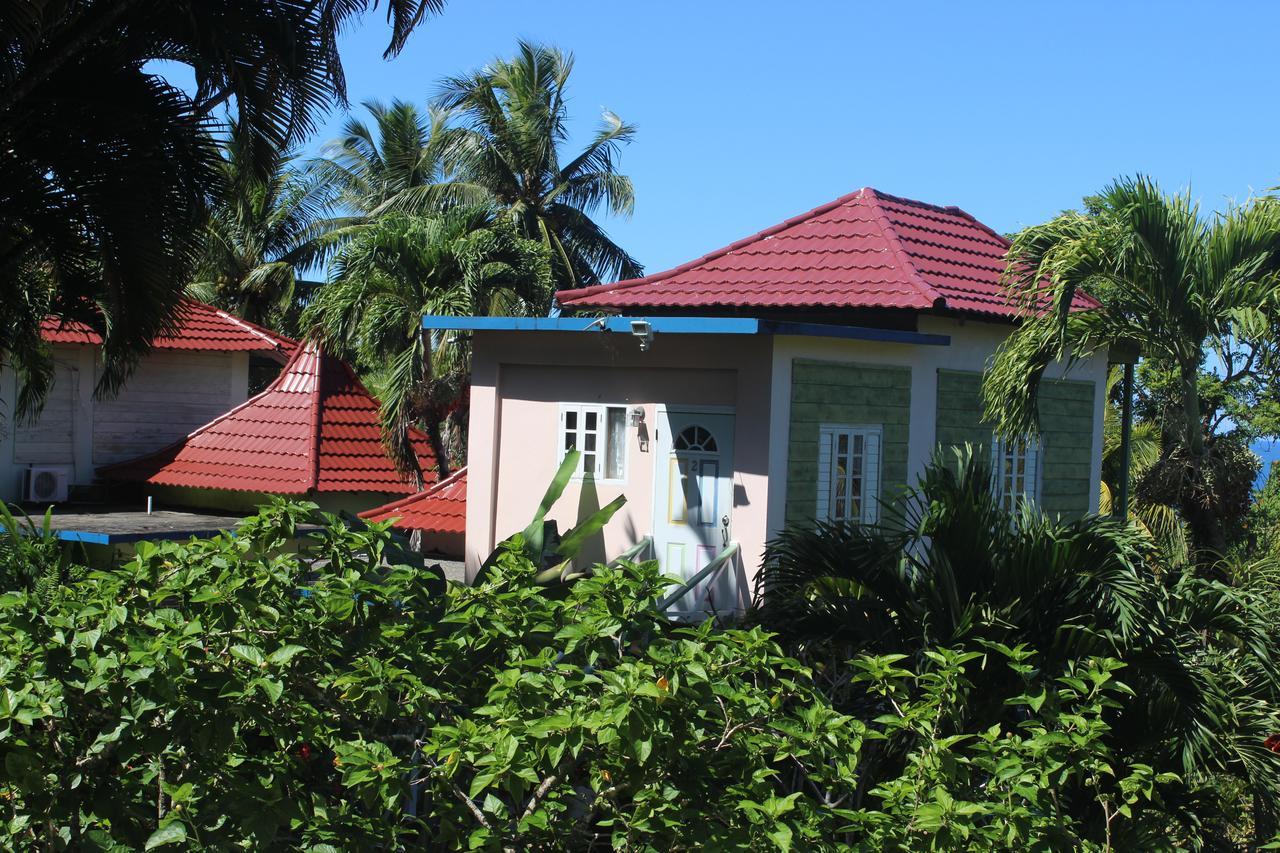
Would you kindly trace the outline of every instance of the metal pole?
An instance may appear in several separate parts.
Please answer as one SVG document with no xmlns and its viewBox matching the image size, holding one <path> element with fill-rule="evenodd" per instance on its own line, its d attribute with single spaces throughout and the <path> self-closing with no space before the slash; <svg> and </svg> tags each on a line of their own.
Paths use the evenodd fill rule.
<svg viewBox="0 0 1280 853">
<path fill-rule="evenodd" d="M 1133 415 L 1133 400 L 1135 364 L 1131 362 L 1124 364 L 1122 387 L 1121 440 L 1121 466 L 1118 502 L 1115 513 L 1120 519 L 1127 519 L 1129 514 L 1131 452 L 1131 439 Z"/>
</svg>

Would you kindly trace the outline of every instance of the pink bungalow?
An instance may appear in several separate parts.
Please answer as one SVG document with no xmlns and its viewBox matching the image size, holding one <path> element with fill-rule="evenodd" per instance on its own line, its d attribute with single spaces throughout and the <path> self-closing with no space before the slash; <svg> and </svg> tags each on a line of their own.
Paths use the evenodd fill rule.
<svg viewBox="0 0 1280 853">
<path fill-rule="evenodd" d="M 426 330 L 467 330 L 474 344 L 466 518 L 466 558 L 469 577 L 499 540 L 524 527 L 567 449 L 583 451 L 577 477 L 553 514 L 562 529 L 622 493 L 628 502 L 607 526 L 592 558 L 610 558 L 641 545 L 672 575 L 693 579 L 708 564 L 726 567 L 702 577 L 676 611 L 738 610 L 745 606 L 768 539 L 788 524 L 838 518 L 874 524 L 883 506 L 916 479 L 937 447 L 970 443 L 991 450 L 999 473 L 994 487 L 1011 499 L 1032 499 L 1050 513 L 1076 516 L 1097 510 L 1107 359 L 1099 358 L 1050 369 L 1041 399 L 1042 434 L 1034 443 L 999 443 L 981 419 L 980 378 L 985 364 L 1015 325 L 1017 313 L 1000 292 L 1007 240 L 962 210 L 894 197 L 868 187 L 665 273 L 557 294 L 566 315 L 549 318 L 423 318 Z"/>
</svg>

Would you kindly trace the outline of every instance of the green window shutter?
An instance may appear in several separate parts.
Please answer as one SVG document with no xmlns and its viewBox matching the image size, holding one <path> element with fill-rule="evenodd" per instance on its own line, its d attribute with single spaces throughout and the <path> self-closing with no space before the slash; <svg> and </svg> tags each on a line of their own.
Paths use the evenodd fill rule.
<svg viewBox="0 0 1280 853">
<path fill-rule="evenodd" d="M 873 495 L 871 513 L 878 513 L 876 498 L 892 498 L 906 487 L 911 386 L 911 368 L 805 359 L 795 359 L 792 365 L 792 380 L 786 509 L 786 523 L 803 524 L 830 515 L 831 444 L 823 448 L 823 427 L 863 429 L 872 426 L 880 429 L 873 439 L 876 463 L 864 474 L 874 477 L 865 481 L 864 494 Z"/>
<path fill-rule="evenodd" d="M 1086 514 L 1090 504 L 1090 478 L 1093 456 L 1097 451 L 1093 446 L 1093 420 L 1096 383 L 1073 380 L 1044 380 L 1040 389 L 1039 413 L 1041 429 L 1037 466 L 1039 505 L 1047 514 L 1073 518 Z M 939 369 L 937 386 L 936 441 L 940 448 L 957 447 L 970 443 L 981 453 L 989 455 L 993 445 L 991 428 L 982 422 L 981 373 Z"/>
</svg>

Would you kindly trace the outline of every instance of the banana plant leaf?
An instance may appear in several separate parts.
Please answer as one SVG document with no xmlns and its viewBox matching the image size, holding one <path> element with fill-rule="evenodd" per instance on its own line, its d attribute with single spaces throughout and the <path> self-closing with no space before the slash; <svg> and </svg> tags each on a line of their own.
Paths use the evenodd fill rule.
<svg viewBox="0 0 1280 853">
<path fill-rule="evenodd" d="M 548 521 L 546 516 L 561 497 L 577 470 L 581 453 L 575 450 L 567 453 L 536 510 L 532 520 L 522 533 L 525 553 L 539 569 L 534 581 L 542 585 L 569 581 L 589 573 L 584 570 L 574 571 L 574 561 L 587 540 L 598 534 L 616 513 L 627 502 L 625 496 L 620 496 L 594 512 L 561 536 L 554 520 Z M 478 583 L 485 577 L 500 553 L 514 537 L 508 537 L 482 564 L 474 582 Z"/>
</svg>

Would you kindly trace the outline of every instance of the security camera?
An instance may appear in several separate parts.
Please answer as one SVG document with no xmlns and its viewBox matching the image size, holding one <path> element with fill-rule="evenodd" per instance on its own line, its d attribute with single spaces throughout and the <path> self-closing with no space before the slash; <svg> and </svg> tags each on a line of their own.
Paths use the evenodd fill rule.
<svg viewBox="0 0 1280 853">
<path fill-rule="evenodd" d="M 631 332 L 639 341 L 640 350 L 643 352 L 648 350 L 652 344 L 653 334 L 651 324 L 645 320 L 631 320 Z"/>
</svg>

